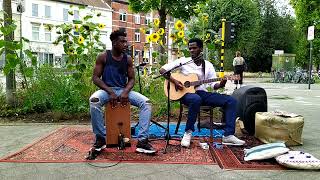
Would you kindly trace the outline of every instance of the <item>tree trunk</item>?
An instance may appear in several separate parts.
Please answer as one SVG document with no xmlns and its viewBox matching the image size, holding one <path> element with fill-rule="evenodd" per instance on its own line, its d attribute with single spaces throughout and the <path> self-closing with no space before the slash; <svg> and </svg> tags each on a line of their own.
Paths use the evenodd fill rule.
<svg viewBox="0 0 320 180">
<path fill-rule="evenodd" d="M 10 71 L 6 76 L 6 100 L 8 105 L 13 106 L 15 105 L 15 94 L 16 88 L 15 75 L 14 70 L 10 70 Z M 11 0 L 3 0 L 4 19 L 4 25 L 6 26 L 12 24 L 12 11 Z M 14 39 L 14 34 L 13 32 L 9 34 L 4 36 L 4 40 L 7 41 L 13 41 Z M 5 54 L 6 54 L 13 53 L 9 51 L 11 50 L 5 49 Z M 7 64 L 7 58 L 5 61 L 6 61 Z"/>
</svg>

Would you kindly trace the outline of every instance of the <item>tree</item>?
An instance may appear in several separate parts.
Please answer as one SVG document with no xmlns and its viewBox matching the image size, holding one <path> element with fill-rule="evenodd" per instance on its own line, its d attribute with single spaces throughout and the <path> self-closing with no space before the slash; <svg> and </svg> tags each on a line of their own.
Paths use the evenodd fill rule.
<svg viewBox="0 0 320 180">
<path fill-rule="evenodd" d="M 282 14 L 276 9 L 274 0 L 257 0 L 259 10 L 261 18 L 259 34 L 259 38 L 255 50 L 255 54 L 254 59 L 250 64 L 252 68 L 256 71 L 270 71 L 272 63 L 272 55 L 274 52 L 274 50 L 283 50 L 287 53 L 293 53 L 296 39 L 296 32 L 294 28 L 294 19 L 290 15 L 286 13 Z"/>
<path fill-rule="evenodd" d="M 307 66 L 309 57 L 309 44 L 307 40 L 307 30 L 309 26 L 315 25 L 315 38 L 313 41 L 313 61 L 314 63 L 317 67 L 319 70 L 320 62 L 320 50 L 319 52 L 320 46 L 320 1 L 318 0 L 307 0 L 309 1 L 301 0 L 290 0 L 290 2 L 295 10 L 296 18 L 296 28 L 299 33 L 298 42 L 296 49 L 297 56 L 296 58 L 299 64 L 303 66 Z"/>
<path fill-rule="evenodd" d="M 16 84 L 14 68 L 13 70 L 12 68 L 6 76 L 6 98 L 8 105 L 13 106 L 15 103 L 15 98 Z M 12 13 L 11 0 L 3 0 L 4 20 L 4 26 L 11 26 L 13 22 L 12 19 Z M 13 41 L 14 37 L 14 35 L 13 31 L 7 34 L 4 34 L 4 40 L 8 42 Z M 13 54 L 8 48 L 5 48 L 6 61 L 5 62 L 6 64 L 10 63 L 9 60 L 8 55 Z"/>
<path fill-rule="evenodd" d="M 190 18 L 190 16 L 194 15 L 195 13 L 193 9 L 199 2 L 205 2 L 205 0 L 145 0 L 143 1 L 129 0 L 129 5 L 132 11 L 137 12 L 142 12 L 147 13 L 151 11 L 157 11 L 159 15 L 160 19 L 160 24 L 158 25 L 162 28 L 165 28 L 166 24 L 165 23 L 167 15 L 169 15 L 173 17 L 182 19 L 186 20 Z"/>
<path fill-rule="evenodd" d="M 256 47 L 256 43 L 258 39 L 259 33 L 259 28 L 260 18 L 258 9 L 256 3 L 250 0 L 209 0 L 205 10 L 209 15 L 209 26 L 212 27 L 217 32 L 221 26 L 221 19 L 224 18 L 228 21 L 235 23 L 236 38 L 233 43 L 226 44 L 226 56 L 224 64 L 225 69 L 232 69 L 232 61 L 235 51 L 240 50 L 246 59 L 252 59 L 254 56 L 254 50 Z"/>
<path fill-rule="evenodd" d="M 147 0 L 141 1 L 133 0 L 129 0 L 129 5 L 130 9 L 134 12 L 142 12 L 147 13 L 153 11 L 157 11 L 158 13 L 160 22 L 159 27 L 165 29 L 166 29 L 166 19 L 168 15 L 169 15 L 176 18 L 180 18 L 185 20 L 191 18 L 189 17 L 195 14 L 194 9 L 198 2 L 204 2 L 207 0 Z M 164 54 L 165 49 L 162 47 L 160 47 L 160 54 Z M 165 36 L 161 37 L 164 43 Z"/>
</svg>

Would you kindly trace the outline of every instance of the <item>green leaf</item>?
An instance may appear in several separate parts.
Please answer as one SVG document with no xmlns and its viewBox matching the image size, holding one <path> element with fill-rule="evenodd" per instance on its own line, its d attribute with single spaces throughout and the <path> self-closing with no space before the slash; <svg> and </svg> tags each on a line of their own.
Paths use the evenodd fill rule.
<svg viewBox="0 0 320 180">
<path fill-rule="evenodd" d="M 85 9 L 87 7 L 85 5 L 81 5 L 77 7 L 80 9 Z"/>
<path fill-rule="evenodd" d="M 30 41 L 30 40 L 24 37 L 21 38 L 21 39 L 26 42 L 29 43 Z"/>
<path fill-rule="evenodd" d="M 215 50 L 215 44 L 210 43 L 208 44 L 207 45 L 208 49 L 211 50 Z"/>
<path fill-rule="evenodd" d="M 152 57 L 155 58 L 159 56 L 159 53 L 157 52 L 152 52 Z"/>
<path fill-rule="evenodd" d="M 81 24 L 84 23 L 80 20 L 73 20 L 73 24 Z M 87 16 L 86 15 L 86 17 L 87 17 Z"/>
<path fill-rule="evenodd" d="M 73 16 L 74 14 L 74 12 L 70 10 L 69 12 L 68 10 L 69 15 Z"/>
<path fill-rule="evenodd" d="M 32 77 L 34 72 L 34 69 L 31 67 L 26 67 L 24 70 L 24 75 L 28 77 Z"/>
<path fill-rule="evenodd" d="M 86 21 L 94 17 L 91 15 L 87 15 L 84 17 L 84 21 Z"/>
<path fill-rule="evenodd" d="M 81 74 L 76 72 L 77 73 L 73 73 L 72 75 L 74 79 L 79 80 L 81 79 Z"/>
<path fill-rule="evenodd" d="M 5 41 L 1 39 L 0 40 L 0 48 L 3 48 L 5 45 Z"/>
</svg>

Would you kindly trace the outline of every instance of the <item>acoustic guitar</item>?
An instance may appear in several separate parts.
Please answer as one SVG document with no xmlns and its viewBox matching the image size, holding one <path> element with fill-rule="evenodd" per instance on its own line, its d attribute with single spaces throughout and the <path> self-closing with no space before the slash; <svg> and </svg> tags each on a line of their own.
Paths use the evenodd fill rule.
<svg viewBox="0 0 320 180">
<path fill-rule="evenodd" d="M 175 79 L 179 81 L 183 84 L 184 88 L 181 90 L 176 90 L 175 88 L 175 84 L 172 82 L 170 82 L 170 96 L 169 98 L 172 100 L 177 100 L 181 98 L 187 93 L 195 93 L 195 86 L 198 86 L 203 84 L 208 83 L 224 80 L 239 80 L 240 78 L 240 76 L 238 75 L 234 75 L 226 76 L 222 78 L 217 78 L 202 80 L 198 80 L 198 76 L 195 74 L 184 75 L 180 73 L 172 73 L 171 76 Z M 168 97 L 167 86 L 168 86 L 168 80 L 165 80 L 164 83 L 164 91 L 166 96 Z"/>
</svg>

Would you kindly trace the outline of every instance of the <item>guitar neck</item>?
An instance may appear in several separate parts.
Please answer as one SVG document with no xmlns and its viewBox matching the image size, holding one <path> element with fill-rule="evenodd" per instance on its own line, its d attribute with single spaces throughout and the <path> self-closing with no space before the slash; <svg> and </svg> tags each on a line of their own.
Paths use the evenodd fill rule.
<svg viewBox="0 0 320 180">
<path fill-rule="evenodd" d="M 219 81 L 225 78 L 214 78 L 212 79 L 208 79 L 204 80 L 194 81 L 190 83 L 191 86 L 195 86 L 202 85 L 202 84 L 214 82 Z"/>
</svg>

